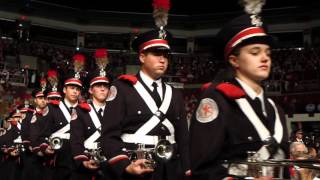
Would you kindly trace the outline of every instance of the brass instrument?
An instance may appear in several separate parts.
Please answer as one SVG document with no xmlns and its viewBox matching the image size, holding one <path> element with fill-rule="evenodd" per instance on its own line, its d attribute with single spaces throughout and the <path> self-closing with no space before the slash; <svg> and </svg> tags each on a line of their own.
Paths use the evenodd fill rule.
<svg viewBox="0 0 320 180">
<path fill-rule="evenodd" d="M 23 143 L 14 143 L 13 147 L 16 151 L 16 154 L 19 155 L 20 155 L 26 151 L 26 149 Z"/>
<path fill-rule="evenodd" d="M 129 155 L 129 159 L 132 161 L 139 159 L 145 159 L 149 161 L 147 164 L 145 164 L 146 167 L 154 169 L 156 166 L 157 162 L 164 162 L 168 161 L 172 158 L 174 151 L 173 145 L 167 140 L 160 140 L 154 148 L 145 148 L 145 145 L 143 144 L 139 144 L 137 150 L 126 150 L 126 151 Z"/>
<path fill-rule="evenodd" d="M 85 152 L 89 157 L 91 160 L 95 161 L 96 164 L 100 164 L 107 161 L 107 159 L 103 154 L 102 150 L 99 144 L 98 143 L 98 147 L 94 149 L 86 149 Z"/>
<path fill-rule="evenodd" d="M 51 138 L 47 139 L 48 142 L 50 147 L 54 150 L 58 150 L 62 148 L 63 144 L 63 139 L 62 139 L 59 137 L 49 137 Z"/>
<path fill-rule="evenodd" d="M 284 171 L 288 168 L 292 168 L 296 172 L 291 178 L 299 180 L 303 180 L 306 179 L 299 176 L 313 176 L 320 177 L 320 160 L 307 159 L 303 160 L 279 159 L 257 160 L 251 155 L 255 152 L 248 152 L 250 155 L 247 160 L 242 160 L 224 161 L 224 166 L 228 169 L 228 173 L 233 176 L 242 179 L 251 179 L 259 177 L 268 176 L 274 179 L 284 179 Z M 314 179 L 312 178 L 306 178 L 309 179 Z"/>
</svg>

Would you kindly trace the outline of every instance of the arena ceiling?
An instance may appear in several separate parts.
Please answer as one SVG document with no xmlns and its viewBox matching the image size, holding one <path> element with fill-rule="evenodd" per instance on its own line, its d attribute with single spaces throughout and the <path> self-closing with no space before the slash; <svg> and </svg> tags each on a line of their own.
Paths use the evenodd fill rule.
<svg viewBox="0 0 320 180">
<path fill-rule="evenodd" d="M 84 0 L 79 1 L 69 0 L 24 0 L 20 1 L 6 0 L 0 0 L 0 10 L 17 12 L 28 16 L 36 16 L 70 22 L 75 22 L 79 24 L 109 25 L 118 26 L 143 27 L 154 27 L 154 21 L 152 17 L 152 0 L 117 0 L 113 1 L 103 0 L 92 0 L 88 1 Z M 172 7 L 170 13 L 168 27 L 174 29 L 202 29 L 219 27 L 227 21 L 243 12 L 243 8 L 239 5 L 238 0 L 212 0 L 203 0 L 197 1 L 193 0 L 171 0 Z M 263 9 L 266 19 L 272 23 L 293 21 L 293 22 L 310 20 L 315 18 L 320 19 L 320 14 L 318 13 L 320 6 L 320 0 L 266 0 L 266 4 Z"/>
<path fill-rule="evenodd" d="M 127 12 L 140 13 L 148 13 L 152 12 L 152 0 L 116 0 L 114 1 L 100 0 L 80 1 L 68 0 L 25 0 L 32 5 L 32 3 L 48 3 L 58 5 L 65 6 L 82 9 L 90 10 L 113 11 Z M 216 0 L 206 1 L 202 0 L 198 1 L 184 0 L 171 0 L 172 8 L 170 11 L 171 14 L 188 15 L 210 14 L 217 13 L 221 13 L 237 11 L 241 11 L 242 7 L 238 4 L 238 0 Z M 266 5 L 264 8 L 269 9 L 280 8 L 297 7 L 301 7 L 310 5 L 317 2 L 317 0 L 267 0 Z"/>
</svg>

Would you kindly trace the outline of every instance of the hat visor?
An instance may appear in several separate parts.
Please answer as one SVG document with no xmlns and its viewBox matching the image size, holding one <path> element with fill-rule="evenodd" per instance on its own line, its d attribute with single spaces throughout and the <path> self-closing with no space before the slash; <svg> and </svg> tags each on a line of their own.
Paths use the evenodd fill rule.
<svg viewBox="0 0 320 180">
<path fill-rule="evenodd" d="M 170 52 L 170 47 L 167 45 L 155 45 L 142 49 L 141 53 L 142 52 L 146 52 L 146 51 L 150 52 L 159 51 L 165 51 L 169 52 L 168 51 Z"/>
<path fill-rule="evenodd" d="M 275 48 L 277 45 L 275 38 L 269 35 L 265 35 L 267 36 L 255 36 L 244 40 L 239 44 L 237 45 L 238 47 L 252 44 L 266 44 L 270 46 L 271 48 Z"/>
<path fill-rule="evenodd" d="M 102 80 L 98 80 L 100 81 L 95 81 L 90 83 L 90 87 L 92 87 L 94 85 L 101 84 L 110 85 L 110 82 L 108 81 Z"/>
<path fill-rule="evenodd" d="M 142 52 L 160 52 L 158 53 L 162 52 L 166 53 L 171 52 L 170 48 L 169 48 L 165 46 L 154 46 L 143 50 Z"/>
<path fill-rule="evenodd" d="M 77 82 L 68 82 L 63 85 L 65 86 L 76 86 L 82 88 L 83 87 L 82 84 L 81 84 Z"/>
</svg>

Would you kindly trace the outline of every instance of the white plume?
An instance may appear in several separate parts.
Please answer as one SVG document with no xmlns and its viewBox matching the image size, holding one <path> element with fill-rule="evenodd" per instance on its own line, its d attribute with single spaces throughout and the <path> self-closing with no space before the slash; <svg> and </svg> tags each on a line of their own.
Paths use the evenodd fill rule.
<svg viewBox="0 0 320 180">
<path fill-rule="evenodd" d="M 240 4 L 243 5 L 245 12 L 249 14 L 254 14 L 256 15 L 260 13 L 262 9 L 262 8 L 265 4 L 266 0 L 240 0 Z"/>
</svg>

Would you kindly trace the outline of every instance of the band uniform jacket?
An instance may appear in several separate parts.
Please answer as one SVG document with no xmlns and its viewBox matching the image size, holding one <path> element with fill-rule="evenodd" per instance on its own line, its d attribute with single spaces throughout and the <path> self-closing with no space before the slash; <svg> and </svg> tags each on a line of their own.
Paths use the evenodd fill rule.
<svg viewBox="0 0 320 180">
<path fill-rule="evenodd" d="M 29 136 L 31 143 L 32 150 L 35 154 L 36 153 L 40 150 L 40 146 L 39 145 L 43 142 L 38 138 L 40 137 L 40 133 L 43 129 L 45 124 L 44 120 L 46 119 L 41 117 L 45 116 L 48 111 L 49 108 L 47 106 L 45 109 L 46 112 L 42 111 L 35 111 L 30 122 L 30 131 Z"/>
<path fill-rule="evenodd" d="M 45 162 L 43 157 L 38 155 L 37 154 L 40 149 L 36 140 L 37 131 L 41 130 L 43 128 L 38 128 L 37 126 L 39 125 L 41 121 L 38 121 L 43 114 L 43 111 L 38 111 L 35 109 L 33 113 L 32 112 L 31 117 L 29 121 L 25 121 L 28 131 L 28 134 L 27 132 L 25 136 L 24 133 L 24 128 L 22 131 L 22 140 L 27 140 L 25 144 L 30 144 L 31 153 L 25 153 L 25 156 L 23 172 L 23 178 L 21 179 L 32 179 L 36 180 L 41 179 L 45 171 L 45 167 L 43 165 L 44 161 Z"/>
<path fill-rule="evenodd" d="M 39 125 L 34 127 L 38 128 L 42 128 L 40 129 L 36 129 L 37 134 L 36 137 L 36 142 L 41 143 L 41 144 L 36 145 L 39 146 L 41 150 L 43 150 L 47 148 L 49 144 L 48 139 L 51 135 L 60 129 L 64 127 L 69 123 L 65 117 L 59 106 L 60 103 L 64 103 L 61 101 L 52 101 L 52 102 L 48 104 L 48 112 L 44 115 L 40 117 L 40 115 L 38 121 L 39 121 Z M 63 143 L 62 148 L 56 151 L 55 152 L 55 164 L 54 162 L 55 167 L 59 167 L 64 169 L 66 171 L 71 173 L 71 171 L 73 167 L 73 162 L 71 154 L 70 141 L 71 140 L 63 139 Z M 59 174 L 55 172 L 55 175 L 59 176 Z M 70 133 L 70 130 L 65 133 Z"/>
<path fill-rule="evenodd" d="M 21 136 L 23 144 L 26 146 L 27 149 L 29 147 L 31 142 L 30 137 L 30 130 L 31 120 L 33 116 L 33 111 L 28 110 L 25 115 L 25 117 L 22 121 L 21 126 Z"/>
<path fill-rule="evenodd" d="M 11 156 L 10 153 L 11 151 L 15 150 L 15 145 L 14 140 L 18 138 L 21 134 L 21 128 L 20 130 L 18 126 L 21 126 L 17 124 L 18 125 L 11 125 L 11 128 L 7 129 L 7 130 L 6 134 L 3 135 L 5 147 L 6 147 L 8 151 L 5 155 L 4 163 L 2 167 L 3 169 L 1 171 L 3 172 L 3 176 L 1 176 L 1 179 L 8 180 L 12 180 L 21 179 L 22 171 L 22 166 L 20 156 Z"/>
<path fill-rule="evenodd" d="M 197 180 L 220 180 L 227 176 L 227 169 L 221 165 L 224 160 L 247 160 L 247 151 L 257 151 L 262 147 L 263 143 L 253 125 L 241 110 L 239 106 L 234 99 L 228 97 L 222 92 L 217 90 L 215 86 L 212 85 L 203 92 L 200 103 L 204 99 L 209 102 L 213 100 L 216 104 L 216 106 L 206 106 L 198 107 L 193 116 L 190 128 L 190 144 L 192 171 L 192 179 Z M 256 106 L 253 106 L 251 102 L 252 101 L 248 95 L 244 94 L 246 98 L 269 131 L 272 136 L 274 134 L 275 116 L 275 111 L 273 107 L 267 99 L 264 100 L 266 106 L 267 118 L 263 117 L 257 113 Z M 284 114 L 280 107 L 277 107 L 283 129 L 283 136 L 279 147 L 286 153 L 288 152 L 288 137 Z M 201 119 L 197 114 L 200 107 L 210 112 L 213 118 Z M 234 80 L 230 83 L 243 90 L 236 80 Z M 234 90 L 230 89 L 228 93 L 233 94 Z"/>
<path fill-rule="evenodd" d="M 77 113 L 77 118 L 71 121 L 71 134 L 70 139 L 72 155 L 75 162 L 75 170 L 73 175 L 73 179 L 92 179 L 93 176 L 96 179 L 113 179 L 106 162 L 100 164 L 100 173 L 99 170 L 91 170 L 87 169 L 83 166 L 82 162 L 91 158 L 85 153 L 85 149 L 84 142 L 96 132 L 97 130 L 101 132 L 101 126 L 98 130 L 95 126 L 92 119 L 89 114 L 90 111 L 94 111 L 97 113 L 94 108 L 90 108 L 89 104 L 85 103 L 81 103 L 76 109 Z M 94 142 L 100 142 L 101 136 Z M 92 103 L 90 107 L 93 107 Z M 100 174 L 104 172 L 104 175 Z M 101 123 L 101 119 L 100 120 Z"/>
<path fill-rule="evenodd" d="M 137 79 L 137 76 L 125 75 L 130 77 L 127 78 L 116 80 L 110 89 L 115 88 L 115 97 L 107 103 L 102 124 L 102 147 L 111 166 L 118 176 L 122 176 L 126 174 L 125 169 L 130 163 L 127 153 L 122 150 L 132 150 L 137 149 L 137 145 L 132 143 L 124 143 L 121 138 L 122 133 L 134 134 L 144 123 L 146 123 L 153 115 L 145 102 L 133 86 Z M 178 90 L 172 88 L 172 97 L 170 105 L 166 114 L 166 118 L 173 124 L 175 132 L 175 139 L 177 147 L 176 153 L 178 154 L 180 160 L 173 160 L 168 162 L 164 167 L 168 173 L 168 179 L 177 178 L 175 175 L 179 173 L 175 166 L 180 166 L 177 162 L 182 164 L 182 173 L 190 169 L 188 144 L 189 138 L 185 111 L 182 96 Z M 147 135 L 160 136 L 166 136 L 170 135 L 169 129 L 159 122 Z M 160 179 L 165 178 L 160 175 Z M 157 167 L 154 173 L 157 173 Z"/>
<path fill-rule="evenodd" d="M 77 113 L 77 117 L 76 119 L 71 121 L 71 134 L 70 138 L 72 154 L 75 161 L 76 159 L 77 168 L 80 168 L 82 161 L 86 160 L 90 159 L 89 158 L 85 152 L 85 148 L 84 144 L 85 140 L 91 136 L 97 130 L 89 114 L 89 111 L 94 111 L 94 109 L 85 109 L 78 106 L 76 109 Z M 90 108 L 91 107 L 87 104 L 88 108 Z"/>
</svg>

